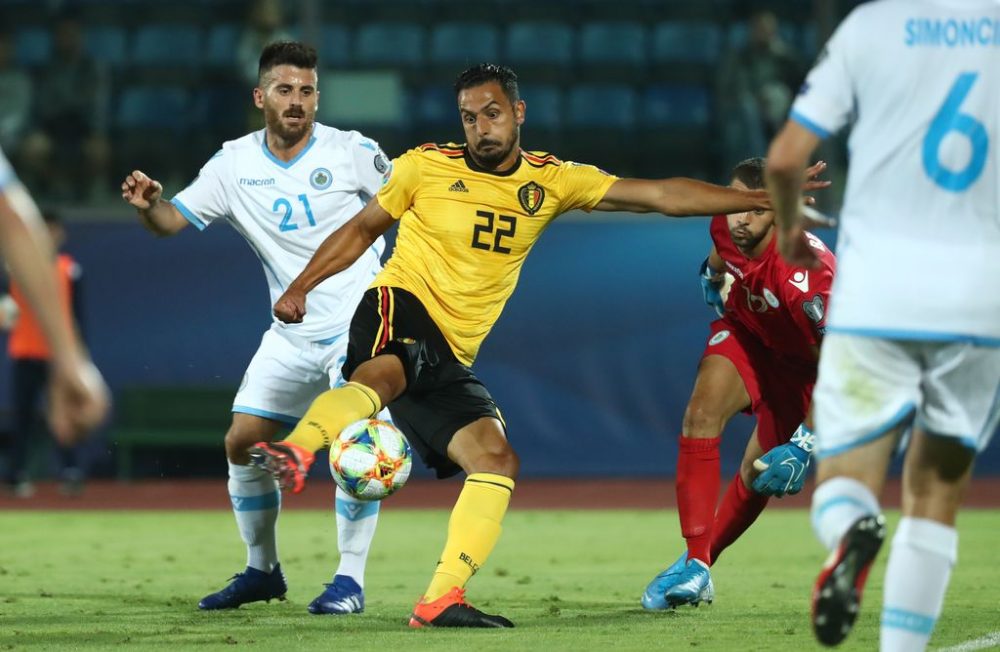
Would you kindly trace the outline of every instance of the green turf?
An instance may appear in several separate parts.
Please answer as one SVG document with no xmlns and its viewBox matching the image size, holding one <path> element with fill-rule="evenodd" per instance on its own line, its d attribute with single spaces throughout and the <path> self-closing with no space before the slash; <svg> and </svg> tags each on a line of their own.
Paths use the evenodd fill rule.
<svg viewBox="0 0 1000 652">
<path fill-rule="evenodd" d="M 383 514 L 367 573 L 367 612 L 359 616 L 312 616 L 304 609 L 336 566 L 335 530 L 331 514 L 295 511 L 281 516 L 280 545 L 290 588 L 287 602 L 249 605 L 235 611 L 202 613 L 194 607 L 203 593 L 222 587 L 232 573 L 242 568 L 244 557 L 231 515 L 224 512 L 0 513 L 0 649 L 231 649 L 235 646 L 267 650 L 589 650 L 604 649 L 765 650 L 816 649 L 807 617 L 809 589 L 824 555 L 812 536 L 805 511 L 770 511 L 713 568 L 717 597 L 715 605 L 661 613 L 644 613 L 637 600 L 647 581 L 682 550 L 674 513 L 634 512 L 512 511 L 505 522 L 505 532 L 489 563 L 470 584 L 469 599 L 479 607 L 504 614 L 517 623 L 517 629 L 501 631 L 410 631 L 405 624 L 410 607 L 425 587 L 443 542 L 447 512 L 386 510 Z M 938 646 L 958 643 L 996 630 L 1000 579 L 993 533 L 1000 523 L 997 511 L 970 511 L 962 514 L 960 559 L 933 643 Z M 873 574 L 862 617 L 844 650 L 875 650 L 885 553 Z"/>
</svg>

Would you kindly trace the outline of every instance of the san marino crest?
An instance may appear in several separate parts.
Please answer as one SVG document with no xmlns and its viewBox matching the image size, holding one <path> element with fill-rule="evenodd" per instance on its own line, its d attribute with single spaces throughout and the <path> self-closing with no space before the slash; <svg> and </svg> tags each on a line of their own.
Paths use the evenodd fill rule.
<svg viewBox="0 0 1000 652">
<path fill-rule="evenodd" d="M 330 187 L 332 180 L 332 175 L 328 169 L 324 168 L 316 168 L 310 175 L 310 183 L 312 187 L 318 190 L 324 190 Z"/>
<path fill-rule="evenodd" d="M 530 215 L 536 214 L 543 204 L 545 197 L 545 189 L 533 181 L 519 188 L 518 193 L 518 199 L 521 206 L 526 213 Z"/>
</svg>

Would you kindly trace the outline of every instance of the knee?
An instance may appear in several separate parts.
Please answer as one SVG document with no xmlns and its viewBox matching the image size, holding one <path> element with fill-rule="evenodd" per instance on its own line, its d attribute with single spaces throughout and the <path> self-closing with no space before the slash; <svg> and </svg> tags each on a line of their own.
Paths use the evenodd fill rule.
<svg viewBox="0 0 1000 652">
<path fill-rule="evenodd" d="M 251 446 L 259 441 L 259 435 L 245 429 L 239 428 L 234 424 L 228 429 L 224 440 L 227 459 L 235 464 L 249 464 L 249 450 Z"/>
<path fill-rule="evenodd" d="M 685 412 L 682 428 L 682 436 L 692 438 L 715 438 L 721 435 L 723 419 L 718 411 L 699 401 L 692 401 L 688 406 Z"/>
<path fill-rule="evenodd" d="M 466 470 L 467 473 L 491 473 L 515 479 L 518 477 L 520 463 L 517 455 L 508 443 L 503 446 L 481 453 Z"/>
</svg>

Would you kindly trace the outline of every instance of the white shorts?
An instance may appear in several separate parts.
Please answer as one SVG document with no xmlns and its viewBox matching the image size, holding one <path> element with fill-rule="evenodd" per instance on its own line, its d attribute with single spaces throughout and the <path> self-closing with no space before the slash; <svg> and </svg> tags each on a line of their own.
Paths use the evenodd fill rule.
<svg viewBox="0 0 1000 652">
<path fill-rule="evenodd" d="M 264 334 L 259 347 L 248 367 L 235 398 L 232 411 L 259 416 L 292 425 L 296 424 L 316 397 L 324 391 L 344 383 L 339 372 L 346 358 L 348 333 L 344 332 L 331 343 L 323 344 L 300 340 L 274 325 Z"/>
<path fill-rule="evenodd" d="M 910 426 L 915 423 L 920 429 L 932 434 L 956 439 L 967 448 L 981 451 L 987 446 L 1000 420 L 1000 349 L 980 346 L 965 342 L 903 341 L 830 333 L 823 340 L 817 382 L 813 397 L 816 432 L 816 456 L 820 458 L 836 455 L 874 440 L 900 425 Z"/>
</svg>

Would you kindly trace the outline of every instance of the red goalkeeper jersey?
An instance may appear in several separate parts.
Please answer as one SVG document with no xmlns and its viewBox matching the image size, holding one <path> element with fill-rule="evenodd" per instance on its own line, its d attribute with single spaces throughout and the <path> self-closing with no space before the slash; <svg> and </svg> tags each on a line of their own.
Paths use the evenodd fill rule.
<svg viewBox="0 0 1000 652">
<path fill-rule="evenodd" d="M 812 348 L 819 345 L 823 334 L 836 261 L 835 257 L 819 239 L 809 234 L 810 243 L 817 250 L 821 264 L 818 269 L 806 269 L 790 265 L 779 254 L 774 237 L 760 257 L 748 258 L 733 243 L 725 215 L 718 215 L 712 218 L 710 232 L 715 248 L 725 263 L 726 271 L 734 277 L 725 306 L 724 321 L 738 324 L 755 336 L 764 346 L 782 356 L 814 365 L 817 358 Z"/>
</svg>

